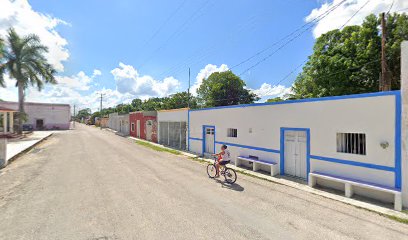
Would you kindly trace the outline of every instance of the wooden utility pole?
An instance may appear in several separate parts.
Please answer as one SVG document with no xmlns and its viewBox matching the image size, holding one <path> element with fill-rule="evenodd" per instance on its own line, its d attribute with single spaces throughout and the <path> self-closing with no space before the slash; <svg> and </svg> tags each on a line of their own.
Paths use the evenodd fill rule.
<svg viewBox="0 0 408 240">
<path fill-rule="evenodd" d="M 387 61 L 386 56 L 386 26 L 385 13 L 381 13 L 381 25 L 382 33 L 381 52 L 381 77 L 379 86 L 379 90 L 382 91 L 390 91 L 391 89 L 391 82 L 390 75 L 388 71 Z"/>
<path fill-rule="evenodd" d="M 100 95 L 100 113 L 99 111 L 100 115 L 99 124 L 100 124 L 100 128 L 102 131 L 102 123 L 101 125 L 102 121 L 102 116 L 103 118 L 102 113 L 102 106 L 103 98 L 104 94 L 102 92 Z"/>
</svg>

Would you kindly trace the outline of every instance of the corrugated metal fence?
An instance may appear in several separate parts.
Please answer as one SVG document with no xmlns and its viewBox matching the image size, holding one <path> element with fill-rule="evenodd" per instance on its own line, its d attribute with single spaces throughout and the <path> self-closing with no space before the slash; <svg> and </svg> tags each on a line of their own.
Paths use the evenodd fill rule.
<svg viewBox="0 0 408 240">
<path fill-rule="evenodd" d="M 184 150 L 186 149 L 186 136 L 187 126 L 186 122 L 159 122 L 159 142 L 160 144 L 169 146 L 173 148 Z"/>
</svg>

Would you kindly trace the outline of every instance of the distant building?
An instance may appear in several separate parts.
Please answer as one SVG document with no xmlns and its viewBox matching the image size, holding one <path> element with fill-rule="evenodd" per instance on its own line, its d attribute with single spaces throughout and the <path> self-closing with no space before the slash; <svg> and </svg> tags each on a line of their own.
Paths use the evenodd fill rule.
<svg viewBox="0 0 408 240">
<path fill-rule="evenodd" d="M 65 130 L 70 128 L 70 122 L 71 116 L 70 109 L 70 105 L 66 104 L 41 103 L 25 102 L 24 107 L 25 112 L 27 115 L 27 120 L 24 124 L 31 128 L 35 130 Z M 0 107 L 14 110 L 18 112 L 18 102 L 0 101 Z M 15 121 L 14 125 L 18 123 Z"/>
<path fill-rule="evenodd" d="M 152 142 L 156 142 L 157 144 L 157 112 L 155 111 L 141 111 L 137 112 L 133 112 L 129 114 L 130 128 L 130 134 L 131 136 L 147 140 Z"/>
<path fill-rule="evenodd" d="M 110 115 L 109 113 L 108 123 L 108 127 L 111 129 L 116 131 L 120 134 L 124 136 L 128 136 L 129 134 L 129 114 L 125 114 L 111 113 Z"/>
</svg>

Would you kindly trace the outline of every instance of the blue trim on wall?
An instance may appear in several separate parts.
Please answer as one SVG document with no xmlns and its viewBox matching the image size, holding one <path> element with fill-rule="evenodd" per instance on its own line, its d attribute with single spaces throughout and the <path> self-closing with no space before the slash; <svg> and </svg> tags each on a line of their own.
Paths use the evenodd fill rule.
<svg viewBox="0 0 408 240">
<path fill-rule="evenodd" d="M 395 157 L 395 188 L 400 189 L 401 189 L 401 159 L 401 117 L 402 119 L 401 110 L 402 106 L 401 105 L 401 94 L 399 91 L 399 93 L 395 95 L 396 102 L 395 105 Z"/>
<path fill-rule="evenodd" d="M 305 131 L 306 133 L 306 181 L 308 181 L 308 177 L 310 172 L 310 157 L 311 159 L 310 150 L 310 128 L 295 128 L 281 127 L 280 130 L 280 143 L 281 147 L 280 156 L 280 175 L 285 175 L 284 171 L 285 161 L 284 157 L 285 151 L 284 145 L 285 147 L 285 131 Z"/>
<path fill-rule="evenodd" d="M 246 104 L 227 106 L 213 107 L 209 108 L 197 109 L 190 110 L 193 111 L 199 111 L 212 110 L 230 108 L 242 108 L 249 107 L 264 106 L 271 105 L 292 104 L 298 103 L 313 102 L 318 102 L 327 101 L 342 100 L 347 99 L 362 98 L 375 97 L 382 96 L 399 95 L 400 91 L 398 90 L 396 91 L 376 92 L 372 93 L 358 94 L 351 95 L 337 96 L 325 97 L 317 98 L 313 98 L 294 100 L 289 100 L 278 102 L 256 103 L 250 104 Z"/>
<path fill-rule="evenodd" d="M 395 168 L 393 167 L 391 167 L 379 165 L 369 163 L 365 163 L 347 160 L 338 159 L 326 157 L 311 155 L 310 157 L 313 159 L 318 160 L 336 163 L 361 167 L 374 169 L 386 171 L 395 172 Z"/>
<path fill-rule="evenodd" d="M 189 138 L 190 140 L 203 141 L 203 139 L 199 138 L 191 138 L 193 137 Z"/>
<path fill-rule="evenodd" d="M 276 153 L 280 153 L 280 151 L 278 150 L 265 148 L 249 146 L 245 145 L 238 144 L 226 142 L 217 141 L 214 143 L 219 144 L 224 144 L 228 146 L 232 146 L 244 148 L 249 149 L 261 151 Z"/>
</svg>

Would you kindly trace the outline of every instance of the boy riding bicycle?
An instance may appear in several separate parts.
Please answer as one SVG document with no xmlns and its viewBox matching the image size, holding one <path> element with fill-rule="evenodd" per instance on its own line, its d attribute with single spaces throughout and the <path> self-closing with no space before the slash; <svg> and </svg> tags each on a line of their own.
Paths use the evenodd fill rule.
<svg viewBox="0 0 408 240">
<path fill-rule="evenodd" d="M 230 153 L 226 145 L 222 145 L 221 148 L 221 152 L 216 154 L 213 154 L 213 156 L 218 156 L 218 159 L 216 165 L 217 175 L 214 177 L 217 178 L 219 177 L 219 172 L 220 166 L 223 166 L 229 163 L 230 163 L 231 159 Z"/>
</svg>

